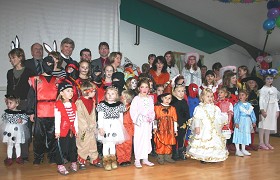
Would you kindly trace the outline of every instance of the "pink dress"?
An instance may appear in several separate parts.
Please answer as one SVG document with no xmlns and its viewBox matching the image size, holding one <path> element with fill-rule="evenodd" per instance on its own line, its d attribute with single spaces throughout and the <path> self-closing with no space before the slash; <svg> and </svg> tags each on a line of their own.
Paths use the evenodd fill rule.
<svg viewBox="0 0 280 180">
<path fill-rule="evenodd" d="M 154 104 L 153 100 L 151 96 L 144 97 L 140 97 L 138 94 L 133 100 L 131 104 L 130 110 L 130 114 L 133 122 L 134 124 L 134 149 L 135 159 L 137 160 L 144 159 L 148 159 L 148 155 L 151 151 L 152 149 L 151 145 L 152 133 L 152 126 L 155 116 L 154 108 Z"/>
</svg>

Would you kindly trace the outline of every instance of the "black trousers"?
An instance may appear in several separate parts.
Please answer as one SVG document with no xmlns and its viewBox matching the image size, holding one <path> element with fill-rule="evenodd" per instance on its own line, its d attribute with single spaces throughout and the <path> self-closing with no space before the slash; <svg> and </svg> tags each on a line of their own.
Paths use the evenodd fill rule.
<svg viewBox="0 0 280 180">
<path fill-rule="evenodd" d="M 72 137 L 70 137 L 70 131 L 69 131 L 66 137 L 61 137 L 56 141 L 57 147 L 56 149 L 55 160 L 58 166 L 64 164 L 64 159 L 66 159 L 70 161 L 71 162 L 76 162 L 77 160 L 77 154 L 76 139 L 75 135 L 72 135 Z"/>
<path fill-rule="evenodd" d="M 55 139 L 54 129 L 55 127 L 54 118 L 37 118 L 35 119 L 34 128 L 33 145 L 34 157 L 34 161 L 39 160 L 41 161 L 44 157 L 44 153 L 47 152 L 48 154 L 48 158 L 51 163 L 54 162 L 55 162 L 55 148 L 56 150 Z"/>
</svg>

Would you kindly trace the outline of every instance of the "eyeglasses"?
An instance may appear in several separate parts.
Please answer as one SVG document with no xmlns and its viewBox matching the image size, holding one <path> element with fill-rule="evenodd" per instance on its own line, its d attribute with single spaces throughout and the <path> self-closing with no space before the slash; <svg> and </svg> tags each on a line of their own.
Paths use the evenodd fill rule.
<svg viewBox="0 0 280 180">
<path fill-rule="evenodd" d="M 95 92 L 96 92 L 95 88 L 91 88 L 91 89 L 84 90 L 84 92 L 88 93 Z"/>
</svg>

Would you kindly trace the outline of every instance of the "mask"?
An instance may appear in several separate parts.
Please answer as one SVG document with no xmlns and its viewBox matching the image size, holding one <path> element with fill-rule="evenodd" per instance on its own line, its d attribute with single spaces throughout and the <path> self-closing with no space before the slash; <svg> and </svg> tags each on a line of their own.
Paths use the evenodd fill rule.
<svg viewBox="0 0 280 180">
<path fill-rule="evenodd" d="M 50 56 L 48 56 L 44 58 L 42 64 L 43 70 L 46 74 L 51 75 L 52 75 L 52 74 L 54 67 L 54 61 L 52 57 Z"/>
<path fill-rule="evenodd" d="M 130 83 L 131 85 L 131 89 L 133 90 L 137 88 L 137 80 L 136 79 L 132 79 Z"/>
<path fill-rule="evenodd" d="M 198 86 L 196 84 L 192 83 L 191 83 L 188 88 L 189 94 L 190 97 L 194 98 L 198 96 Z"/>
</svg>

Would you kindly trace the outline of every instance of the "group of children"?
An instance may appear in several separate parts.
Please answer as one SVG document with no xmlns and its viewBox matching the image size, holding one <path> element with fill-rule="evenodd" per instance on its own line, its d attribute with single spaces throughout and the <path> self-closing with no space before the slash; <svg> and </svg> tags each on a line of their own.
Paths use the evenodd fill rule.
<svg viewBox="0 0 280 180">
<path fill-rule="evenodd" d="M 258 91 L 258 80 L 254 78 L 243 79 L 248 89 L 241 88 L 236 91 L 236 75 L 231 71 L 224 75 L 224 81 L 228 86 L 217 85 L 214 79 L 215 75 L 212 71 L 207 71 L 204 83 L 200 86 L 192 82 L 187 86 L 188 98 L 186 94 L 185 78 L 181 76 L 174 77 L 172 81 L 157 87 L 156 93 L 152 92 L 153 85 L 151 80 L 145 77 L 139 78 L 130 78 L 124 91 L 124 77 L 113 72 L 113 66 L 104 67 L 105 77 L 103 81 L 105 85 L 103 99 L 101 97 L 99 85 L 86 80 L 78 83 L 78 90 L 69 79 L 58 82 L 47 73 L 52 70 L 52 62 L 49 57 L 44 59 L 46 65 L 43 66 L 45 74 L 31 78 L 30 83 L 36 93 L 36 100 L 31 98 L 34 106 L 27 112 L 33 122 L 36 115 L 34 134 L 34 164 L 38 164 L 42 161 L 45 150 L 40 147 L 46 147 L 49 153 L 49 160 L 56 163 L 58 172 L 63 175 L 67 175 L 70 171 L 65 167 L 66 161 L 70 162 L 70 170 L 75 172 L 79 169 L 86 169 L 87 160 L 92 165 L 109 170 L 116 169 L 118 165 L 125 166 L 130 165 L 132 152 L 134 153 L 134 166 L 141 169 L 142 165 L 154 166 L 153 162 L 149 161 L 148 156 L 154 148 L 157 155 L 158 164 L 173 163 L 178 159 L 184 159 L 188 157 L 199 160 L 203 163 L 210 162 L 218 162 L 226 160 L 229 154 L 228 149 L 230 144 L 235 144 L 235 155 L 240 156 L 247 156 L 252 154 L 245 147 L 253 144 L 251 134 L 256 130 L 257 116 L 256 112 L 261 111 L 261 118 L 258 125 L 260 141 L 259 149 L 273 149 L 269 142 L 269 136 L 270 130 L 276 130 L 279 112 L 277 96 L 279 93 L 276 88 L 272 86 L 273 77 L 277 72 L 270 70 L 263 72 L 265 85 Z M 17 157 L 16 162 L 22 164 L 20 156 L 20 143 L 24 143 L 29 137 L 24 125 L 28 120 L 28 116 L 17 108 L 19 101 L 18 97 L 8 96 L 6 98 L 8 108 L 2 116 L 4 122 L 3 143 L 8 143 L 6 165 L 10 166 L 13 162 L 12 158 L 13 146 L 15 147 Z M 102 143 L 102 164 L 99 156 L 97 144 Z M 54 93 L 50 97 L 45 98 L 51 89 Z M 75 90 L 79 97 L 75 99 Z M 256 110 L 259 101 L 260 110 Z M 72 65 L 67 67 L 75 69 Z M 67 68 L 65 73 L 69 73 Z"/>
</svg>

